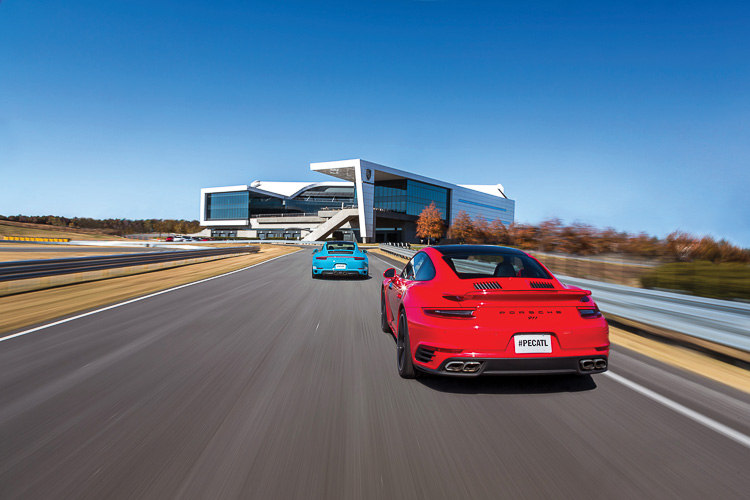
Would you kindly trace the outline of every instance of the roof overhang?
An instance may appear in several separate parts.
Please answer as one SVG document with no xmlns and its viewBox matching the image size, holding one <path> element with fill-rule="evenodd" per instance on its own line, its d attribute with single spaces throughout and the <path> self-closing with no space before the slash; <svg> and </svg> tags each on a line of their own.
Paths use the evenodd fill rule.
<svg viewBox="0 0 750 500">
<path fill-rule="evenodd" d="M 409 179 L 449 189 L 460 187 L 507 199 L 501 184 L 493 185 L 458 185 L 423 176 L 360 159 L 349 159 L 336 161 L 311 163 L 309 169 L 351 182 L 356 182 L 356 168 L 363 168 L 363 177 L 368 181 L 373 182 L 395 180 Z M 371 172 L 371 178 L 367 179 L 366 175 L 368 170 Z"/>
</svg>

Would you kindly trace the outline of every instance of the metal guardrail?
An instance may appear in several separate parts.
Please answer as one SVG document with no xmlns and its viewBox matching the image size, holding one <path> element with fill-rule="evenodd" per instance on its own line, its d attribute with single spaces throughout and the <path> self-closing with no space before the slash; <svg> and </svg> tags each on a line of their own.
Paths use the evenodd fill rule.
<svg viewBox="0 0 750 500">
<path fill-rule="evenodd" d="M 259 251 L 259 246 L 247 247 L 216 248 L 196 250 L 179 250 L 166 252 L 86 257 L 5 262 L 0 263 L 0 281 L 6 281 L 35 278 L 127 267 L 186 260 L 198 258 L 245 253 L 255 253 Z"/>
<path fill-rule="evenodd" d="M 750 304 L 732 301 L 713 299 L 657 290 L 642 289 L 592 280 L 557 275 L 563 283 L 591 290 L 599 307 L 605 314 L 673 332 L 677 332 L 693 337 L 744 351 L 750 352 Z"/>
<path fill-rule="evenodd" d="M 599 308 L 608 316 L 681 334 L 750 353 L 750 304 L 738 302 L 698 297 L 671 292 L 643 289 L 579 278 L 557 275 L 558 279 L 563 283 L 591 290 Z M 387 244 L 378 247 L 383 251 L 409 260 L 417 251 Z"/>
<path fill-rule="evenodd" d="M 410 248 L 401 244 L 380 244 L 378 248 L 382 251 L 402 258 L 409 259 L 414 255 L 417 251 Z"/>
</svg>

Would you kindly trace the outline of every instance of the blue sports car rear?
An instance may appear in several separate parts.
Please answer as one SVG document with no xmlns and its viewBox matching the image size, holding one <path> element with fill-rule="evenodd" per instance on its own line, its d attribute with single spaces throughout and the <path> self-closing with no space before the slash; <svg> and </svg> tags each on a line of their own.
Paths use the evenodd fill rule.
<svg viewBox="0 0 750 500">
<path fill-rule="evenodd" d="M 314 279 L 320 276 L 359 276 L 364 277 L 368 276 L 369 266 L 368 257 L 365 251 L 359 249 L 355 242 L 345 241 L 331 241 L 325 243 L 322 249 L 313 251 L 312 264 L 312 278 Z"/>
</svg>

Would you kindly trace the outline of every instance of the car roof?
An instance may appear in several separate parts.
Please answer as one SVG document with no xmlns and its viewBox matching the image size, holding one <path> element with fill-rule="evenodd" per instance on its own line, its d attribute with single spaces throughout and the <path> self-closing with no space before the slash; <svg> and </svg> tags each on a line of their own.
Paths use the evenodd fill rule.
<svg viewBox="0 0 750 500">
<path fill-rule="evenodd" d="M 497 254 L 499 251 L 505 254 L 528 255 L 524 252 L 515 248 L 493 245 L 442 245 L 432 247 L 435 251 L 439 252 L 445 256 L 461 255 L 465 254 L 484 255 Z"/>
<path fill-rule="evenodd" d="M 354 245 L 357 246 L 357 243 L 352 241 L 338 240 L 332 240 L 330 241 L 326 241 L 325 243 L 326 245 L 331 244 L 349 243 Z"/>
</svg>

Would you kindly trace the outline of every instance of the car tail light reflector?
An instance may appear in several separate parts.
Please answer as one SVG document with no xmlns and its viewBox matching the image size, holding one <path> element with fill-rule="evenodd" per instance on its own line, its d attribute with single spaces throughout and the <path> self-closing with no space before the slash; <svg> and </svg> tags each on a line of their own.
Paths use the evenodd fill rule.
<svg viewBox="0 0 750 500">
<path fill-rule="evenodd" d="M 316 256 L 318 257 L 314 257 L 318 260 L 325 260 L 328 258 L 325 256 Z"/>
<path fill-rule="evenodd" d="M 589 307 L 587 308 L 578 308 L 579 313 L 582 318 L 598 318 L 602 317 L 602 314 L 598 308 L 594 307 Z"/>
<path fill-rule="evenodd" d="M 363 257 L 354 257 L 355 260 L 365 260 L 365 258 Z"/>
<path fill-rule="evenodd" d="M 424 309 L 424 312 L 428 315 L 432 316 L 450 318 L 469 319 L 474 318 L 475 309 Z"/>
</svg>

